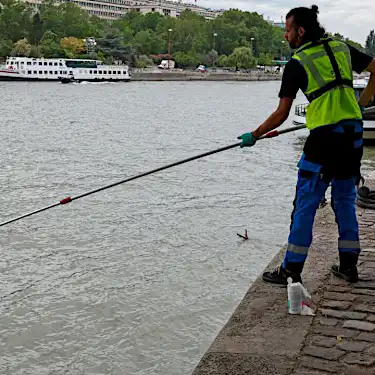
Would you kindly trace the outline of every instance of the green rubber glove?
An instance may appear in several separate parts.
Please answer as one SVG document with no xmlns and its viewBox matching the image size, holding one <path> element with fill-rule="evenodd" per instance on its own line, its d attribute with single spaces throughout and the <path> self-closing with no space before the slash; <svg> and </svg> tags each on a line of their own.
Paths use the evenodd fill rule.
<svg viewBox="0 0 375 375">
<path fill-rule="evenodd" d="M 254 146 L 257 140 L 250 131 L 249 133 L 245 133 L 238 137 L 236 138 L 238 139 L 242 139 L 242 142 L 240 146 L 241 148 L 244 147 L 250 147 Z"/>
</svg>

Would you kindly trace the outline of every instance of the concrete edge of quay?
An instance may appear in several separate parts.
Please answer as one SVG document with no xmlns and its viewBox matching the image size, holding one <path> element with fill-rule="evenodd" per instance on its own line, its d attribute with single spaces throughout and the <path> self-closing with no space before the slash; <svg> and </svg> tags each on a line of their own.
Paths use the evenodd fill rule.
<svg viewBox="0 0 375 375">
<path fill-rule="evenodd" d="M 338 261 L 337 241 L 338 233 L 331 206 L 327 204 L 324 208 L 318 210 L 314 226 L 314 238 L 302 276 L 304 284 L 312 296 L 315 317 L 290 315 L 287 308 L 287 292 L 286 287 L 267 284 L 262 282 L 261 275 L 256 279 L 226 324 L 221 330 L 196 367 L 192 375 L 243 375 L 261 374 L 274 375 L 318 375 L 331 374 L 366 375 L 375 374 L 375 310 L 375 245 L 375 211 L 356 207 L 360 230 L 362 252 L 359 263 L 360 283 L 351 285 L 330 275 L 329 268 Z M 285 246 L 274 257 L 265 269 L 271 269 L 279 265 L 285 252 Z M 366 178 L 366 186 L 375 189 L 375 171 Z"/>
<path fill-rule="evenodd" d="M 281 74 L 268 74 L 256 72 L 257 73 L 210 73 L 188 72 L 131 72 L 131 81 L 274 81 L 281 80 L 282 76 Z"/>
</svg>

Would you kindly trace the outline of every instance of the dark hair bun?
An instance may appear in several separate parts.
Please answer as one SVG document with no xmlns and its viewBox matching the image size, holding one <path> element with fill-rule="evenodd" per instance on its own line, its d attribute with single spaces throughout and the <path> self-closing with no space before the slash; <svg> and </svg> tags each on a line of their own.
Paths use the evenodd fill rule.
<svg viewBox="0 0 375 375">
<path fill-rule="evenodd" d="M 318 6 L 317 5 L 313 5 L 312 4 L 311 9 L 315 14 L 318 14 L 319 13 Z"/>
</svg>

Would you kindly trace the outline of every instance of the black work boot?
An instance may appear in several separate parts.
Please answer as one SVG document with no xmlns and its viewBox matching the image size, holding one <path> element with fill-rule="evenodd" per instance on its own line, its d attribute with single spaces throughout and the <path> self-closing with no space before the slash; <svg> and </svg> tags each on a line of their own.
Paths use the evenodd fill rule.
<svg viewBox="0 0 375 375">
<path fill-rule="evenodd" d="M 359 281 L 358 274 L 357 266 L 358 258 L 358 254 L 352 253 L 339 253 L 340 265 L 333 265 L 331 269 L 332 274 L 346 281 L 351 283 L 355 283 Z"/>
<path fill-rule="evenodd" d="M 288 284 L 287 280 L 290 276 L 292 278 L 293 282 L 298 282 L 302 283 L 301 275 L 300 272 L 292 272 L 295 270 L 286 269 L 282 267 L 282 265 L 278 267 L 274 271 L 266 272 L 264 272 L 262 278 L 264 282 L 282 285 L 286 285 Z M 288 263 L 288 267 L 289 269 L 289 265 Z"/>
</svg>

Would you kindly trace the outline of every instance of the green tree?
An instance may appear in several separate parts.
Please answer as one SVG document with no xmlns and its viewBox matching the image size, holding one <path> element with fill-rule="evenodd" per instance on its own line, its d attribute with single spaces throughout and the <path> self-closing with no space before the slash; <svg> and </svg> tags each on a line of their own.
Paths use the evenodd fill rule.
<svg viewBox="0 0 375 375">
<path fill-rule="evenodd" d="M 73 58 L 82 53 L 85 49 L 83 39 L 79 39 L 74 37 L 65 37 L 60 40 L 60 44 L 61 46 L 64 50 L 67 57 Z"/>
<path fill-rule="evenodd" d="M 12 41 L 8 39 L 9 40 L 0 40 L 0 57 L 4 58 L 10 55 L 14 47 L 14 45 Z"/>
<path fill-rule="evenodd" d="M 375 37 L 374 30 L 371 30 L 368 36 L 367 36 L 365 45 L 366 51 L 369 55 L 374 56 L 375 56 Z"/>
<path fill-rule="evenodd" d="M 113 29 L 105 37 L 97 40 L 98 46 L 107 60 L 108 61 L 113 61 L 113 59 L 119 60 L 126 63 L 131 64 L 135 63 L 134 56 L 133 48 L 129 45 L 125 45 L 121 37 L 117 36 Z"/>
<path fill-rule="evenodd" d="M 135 66 L 138 68 L 145 68 L 153 65 L 153 61 L 149 57 L 145 55 L 141 55 L 136 60 Z"/>
<path fill-rule="evenodd" d="M 14 0 L 2 0 L 0 3 L 0 34 L 4 40 L 11 40 L 13 43 L 26 37 L 31 26 L 31 11 L 29 7 L 26 3 Z"/>
<path fill-rule="evenodd" d="M 43 36 L 40 42 L 40 47 L 39 45 L 41 55 L 47 58 L 56 58 L 61 57 L 65 55 L 65 52 L 59 42 L 59 39 L 57 35 L 51 31 L 46 31 Z"/>
<path fill-rule="evenodd" d="M 268 53 L 261 53 L 258 58 L 258 64 L 260 65 L 267 66 L 271 66 L 272 64 L 272 55 Z"/>
<path fill-rule="evenodd" d="M 105 61 L 105 57 L 103 53 L 101 53 L 103 52 L 99 50 L 97 54 L 97 59 L 102 60 L 100 61 Z"/>
<path fill-rule="evenodd" d="M 199 57 L 198 56 L 195 52 L 186 53 L 182 52 L 176 52 L 173 56 L 174 59 L 178 67 L 183 68 L 190 67 L 194 67 L 196 66 L 201 62 Z"/>
<path fill-rule="evenodd" d="M 220 56 L 217 62 L 217 65 L 221 67 L 225 67 L 228 66 L 228 57 L 225 55 L 220 55 Z"/>
<path fill-rule="evenodd" d="M 25 38 L 16 42 L 12 51 L 11 50 L 11 55 L 14 56 L 21 56 L 28 57 L 30 54 L 31 50 L 31 46 L 28 42 L 26 38 Z"/>
<path fill-rule="evenodd" d="M 32 44 L 37 45 L 38 45 L 44 34 L 44 29 L 42 20 L 40 18 L 40 14 L 36 13 L 33 17 L 30 30 L 29 33 L 29 39 Z"/>
<path fill-rule="evenodd" d="M 253 55 L 251 49 L 247 47 L 236 47 L 233 52 L 228 58 L 228 62 L 229 66 L 232 66 L 238 68 L 242 68 L 246 69 L 248 68 L 252 68 L 256 66 L 256 60 Z"/>
<path fill-rule="evenodd" d="M 30 53 L 29 56 L 34 58 L 38 58 L 42 56 L 41 53 L 40 48 L 39 46 L 31 45 Z"/>
</svg>

